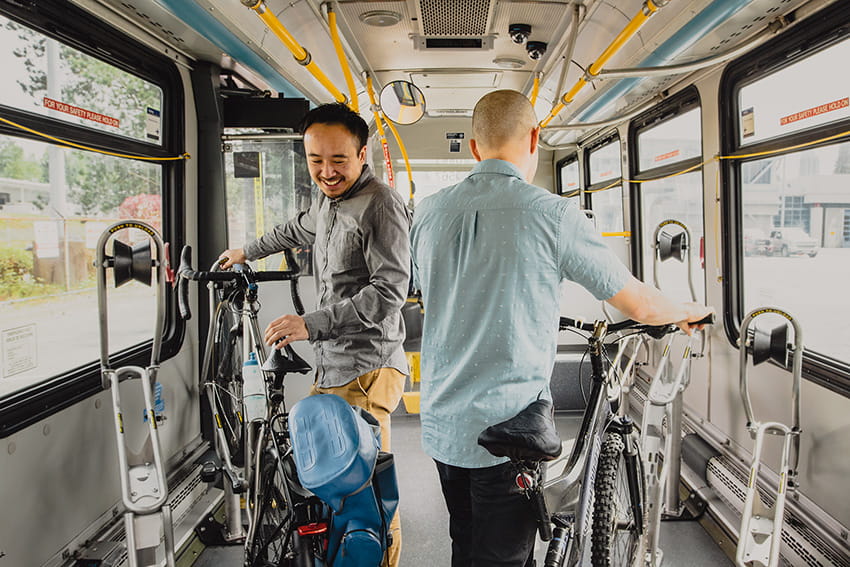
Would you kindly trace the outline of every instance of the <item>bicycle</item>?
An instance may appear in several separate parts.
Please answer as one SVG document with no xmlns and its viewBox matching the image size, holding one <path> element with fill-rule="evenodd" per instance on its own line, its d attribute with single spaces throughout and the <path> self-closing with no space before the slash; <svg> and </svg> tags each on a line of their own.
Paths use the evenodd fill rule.
<svg viewBox="0 0 850 567">
<path fill-rule="evenodd" d="M 593 566 L 634 566 L 644 559 L 646 542 L 644 524 L 645 479 L 634 421 L 619 410 L 626 401 L 622 387 L 616 396 L 607 396 L 611 382 L 607 368 L 604 340 L 607 334 L 627 330 L 646 333 L 655 339 L 677 330 L 675 325 L 654 326 L 641 324 L 631 320 L 610 324 L 602 320 L 587 324 L 563 316 L 560 321 L 561 330 L 572 329 L 589 332 L 587 337 L 591 368 L 592 387 L 577 436 L 563 471 L 553 478 L 546 478 L 543 462 L 556 459 L 561 452 L 552 418 L 541 419 L 541 404 L 546 400 L 538 400 L 513 418 L 490 427 L 479 438 L 479 443 L 496 456 L 508 456 L 517 470 L 517 483 L 529 499 L 537 517 L 540 539 L 549 542 L 544 565 L 548 567 L 583 564 L 587 553 Z M 710 323 L 711 317 L 694 324 Z"/>
<path fill-rule="evenodd" d="M 202 388 L 205 392 L 213 415 L 215 448 L 221 464 L 210 462 L 204 464 L 201 477 L 209 483 L 224 477 L 226 523 L 222 537 L 228 543 L 244 542 L 246 567 L 284 566 L 311 567 L 324 563 L 324 539 L 327 529 L 324 504 L 299 484 L 291 448 L 286 408 L 284 402 L 284 378 L 289 373 L 308 373 L 311 368 L 289 345 L 274 351 L 267 360 L 257 317 L 259 309 L 258 290 L 260 282 L 289 281 L 293 304 L 298 315 L 304 313 L 297 286 L 298 271 L 291 254 L 286 250 L 288 270 L 255 272 L 248 265 L 236 265 L 229 271 L 220 270 L 217 261 L 210 271 L 194 271 L 191 267 L 191 247 L 185 246 L 181 254 L 178 297 L 181 316 L 186 320 L 189 316 L 187 280 L 206 281 L 210 290 L 210 320 L 201 373 Z M 242 372 L 243 364 L 252 354 L 262 368 L 265 385 L 265 402 L 259 415 L 246 419 Z M 240 502 L 243 494 L 247 494 L 247 532 L 244 528 Z"/>
</svg>

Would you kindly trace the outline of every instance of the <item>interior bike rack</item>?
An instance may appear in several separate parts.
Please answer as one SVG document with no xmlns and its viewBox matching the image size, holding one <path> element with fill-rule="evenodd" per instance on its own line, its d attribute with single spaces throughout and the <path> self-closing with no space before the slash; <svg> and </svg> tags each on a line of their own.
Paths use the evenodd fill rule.
<svg viewBox="0 0 850 567">
<path fill-rule="evenodd" d="M 644 333 L 638 333 L 624 334 L 617 332 L 618 339 L 616 341 L 618 346 L 614 357 L 609 366 L 611 372 L 615 372 L 616 384 L 609 390 L 608 395 L 609 401 L 622 400 L 623 403 L 619 404 L 617 415 L 622 418 L 630 415 L 629 407 L 630 393 L 634 383 L 635 373 L 638 366 L 646 365 L 646 362 L 638 362 L 637 359 L 641 348 L 646 345 L 648 338 Z M 610 325 L 614 321 L 604 300 L 601 304 L 602 311 Z M 631 346 L 631 354 L 627 354 Z M 622 365 L 625 359 L 625 366 Z"/>
<path fill-rule="evenodd" d="M 736 554 L 736 564 L 740 567 L 776 567 L 779 562 L 782 529 L 786 496 L 788 491 L 796 492 L 799 455 L 800 429 L 800 393 L 803 350 L 802 333 L 799 323 L 785 311 L 770 307 L 762 307 L 750 312 L 742 322 L 739 336 L 740 356 L 740 388 L 747 419 L 747 428 L 754 441 L 753 453 Z M 757 422 L 752 408 L 747 373 L 748 347 L 752 349 L 753 366 L 772 358 L 786 369 L 788 354 L 792 355 L 791 426 L 775 421 Z M 772 507 L 766 504 L 758 488 L 758 482 L 764 439 L 767 434 L 782 436 L 783 447 L 778 471 L 779 475 L 778 488 L 772 496 L 774 500 Z M 780 315 L 789 322 L 774 328 L 769 333 L 755 329 L 751 336 L 748 329 L 754 318 L 767 313 Z M 794 344 L 788 343 L 787 337 L 789 324 L 794 328 Z"/>
<path fill-rule="evenodd" d="M 97 244 L 97 282 L 100 335 L 102 387 L 111 390 L 119 464 L 129 567 L 159 566 L 156 554 L 160 539 L 164 540 L 165 559 L 167 567 L 174 567 L 175 559 L 171 507 L 167 504 L 168 490 L 158 434 L 158 417 L 155 412 L 153 389 L 158 374 L 165 308 L 164 296 L 166 265 L 163 241 L 153 227 L 140 221 L 122 221 L 109 226 L 100 237 Z M 156 296 L 156 313 L 150 363 L 147 368 L 135 366 L 112 367 L 109 359 L 106 278 L 107 270 L 112 269 L 116 289 L 132 279 L 151 286 L 151 270 L 157 267 Z M 129 450 L 125 436 L 125 422 L 121 408 L 119 386 L 120 382 L 137 378 L 143 394 L 148 431 L 140 453 L 134 453 Z M 143 242 L 130 246 L 113 237 L 123 229 L 138 229 L 148 236 Z M 106 255 L 106 245 L 113 240 L 113 256 Z M 151 258 L 151 240 L 156 245 L 156 259 Z"/>
<path fill-rule="evenodd" d="M 681 469 L 683 394 L 690 381 L 691 358 L 703 356 L 705 335 L 699 332 L 700 346 L 696 351 L 697 332 L 688 339 L 684 349 L 682 361 L 674 373 L 671 366 L 671 349 L 675 336 L 671 334 L 666 341 L 644 405 L 641 433 L 641 450 L 644 458 L 646 482 L 646 511 L 648 544 L 646 562 L 647 567 L 658 567 L 662 564 L 663 554 L 660 545 L 660 519 L 688 519 L 695 517 L 680 503 L 678 479 Z M 655 286 L 659 288 L 659 263 L 675 258 L 682 263 L 687 256 L 688 285 L 692 301 L 697 301 L 693 280 L 691 234 L 686 225 L 676 220 L 668 219 L 659 224 L 654 233 L 654 248 L 653 277 Z M 664 228 L 671 225 L 678 226 L 682 230 L 673 235 Z"/>
</svg>

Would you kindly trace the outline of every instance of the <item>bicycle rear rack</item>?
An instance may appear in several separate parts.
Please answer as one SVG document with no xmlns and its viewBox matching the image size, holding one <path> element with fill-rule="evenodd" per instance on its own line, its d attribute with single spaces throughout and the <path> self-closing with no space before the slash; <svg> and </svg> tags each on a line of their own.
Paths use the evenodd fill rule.
<svg viewBox="0 0 850 567">
<path fill-rule="evenodd" d="M 776 567 L 779 562 L 781 537 L 787 491 L 797 489 L 796 477 L 799 457 L 800 423 L 800 403 L 799 399 L 803 352 L 802 333 L 798 322 L 785 311 L 769 307 L 762 307 L 749 313 L 742 322 L 739 341 L 740 349 L 740 387 L 747 419 L 747 428 L 754 440 L 753 454 L 736 554 L 736 564 L 740 567 Z M 768 313 L 784 316 L 794 328 L 794 345 L 787 344 L 787 324 L 780 328 L 780 333 L 770 332 L 769 348 L 785 347 L 786 362 L 788 350 L 793 352 L 792 377 L 792 427 L 778 422 L 758 422 L 754 415 L 749 393 L 749 383 L 747 375 L 747 347 L 753 346 L 753 365 L 758 364 L 769 358 L 768 354 L 757 352 L 762 336 L 757 329 L 751 339 L 748 334 L 750 324 L 756 317 Z M 766 505 L 758 488 L 758 482 L 764 439 L 767 434 L 782 436 L 783 446 L 779 470 L 779 484 L 775 493 L 773 506 Z"/>
<path fill-rule="evenodd" d="M 158 373 L 165 303 L 163 290 L 165 286 L 165 265 L 164 246 L 155 229 L 145 223 L 137 221 L 122 221 L 112 225 L 100 236 L 97 246 L 97 279 L 100 334 L 102 387 L 111 391 L 115 420 L 114 424 L 117 442 L 129 567 L 159 566 L 156 552 L 163 537 L 166 567 L 174 567 L 175 563 L 171 507 L 167 504 L 168 492 L 164 467 L 158 435 L 153 389 Z M 150 363 L 148 367 L 126 366 L 114 369 L 109 362 L 106 274 L 108 269 L 112 268 L 116 288 L 133 279 L 150 286 L 152 267 L 157 267 L 157 309 Z M 138 377 L 142 392 L 148 431 L 141 452 L 130 455 L 125 436 L 125 423 L 121 408 L 119 386 L 120 382 Z M 117 240 L 113 241 L 113 256 L 107 256 L 105 249 L 108 242 L 118 231 L 133 228 L 145 232 L 150 239 L 132 247 Z M 157 251 L 156 259 L 151 259 L 150 240 L 155 243 Z"/>
</svg>

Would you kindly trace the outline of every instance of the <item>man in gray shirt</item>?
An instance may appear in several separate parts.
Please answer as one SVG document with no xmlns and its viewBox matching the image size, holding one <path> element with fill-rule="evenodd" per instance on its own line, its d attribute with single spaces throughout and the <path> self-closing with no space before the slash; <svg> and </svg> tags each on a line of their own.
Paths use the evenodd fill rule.
<svg viewBox="0 0 850 567">
<path fill-rule="evenodd" d="M 311 393 L 333 393 L 370 412 L 381 424 L 382 451 L 390 451 L 390 415 L 400 401 L 408 368 L 402 345 L 405 333 L 400 310 L 406 299 L 409 281 L 410 261 L 408 238 L 411 216 L 400 195 L 375 177 L 365 162 L 368 126 L 362 118 L 342 103 L 321 105 L 308 113 L 301 126 L 310 175 L 320 190 L 319 198 L 305 211 L 241 249 L 230 249 L 222 252 L 223 267 L 256 259 L 296 246 L 312 246 L 319 301 L 318 309 L 304 315 L 286 314 L 273 320 L 265 330 L 265 343 L 280 348 L 294 341 L 309 340 L 314 346 L 317 367 L 316 380 Z M 390 566 L 397 566 L 401 542 L 400 525 L 397 513 L 390 526 L 394 541 L 389 552 Z"/>
</svg>

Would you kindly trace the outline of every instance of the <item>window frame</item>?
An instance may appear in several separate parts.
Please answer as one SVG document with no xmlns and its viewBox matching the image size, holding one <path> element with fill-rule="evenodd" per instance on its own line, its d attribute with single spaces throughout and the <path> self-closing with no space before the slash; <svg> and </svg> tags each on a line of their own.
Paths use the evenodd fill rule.
<svg viewBox="0 0 850 567">
<path fill-rule="evenodd" d="M 181 76 L 171 59 L 147 47 L 72 4 L 58 0 L 42 0 L 35 4 L 1 4 L 0 14 L 14 21 L 158 86 L 163 91 L 162 142 L 157 145 L 72 124 L 0 104 L 3 115 L 11 120 L 36 131 L 100 150 L 151 157 L 168 157 L 183 154 L 185 137 L 184 94 Z M 0 398 L 0 440 L 102 391 L 100 361 L 95 360 Z M 162 239 L 171 244 L 172 257 L 183 245 L 185 212 L 183 204 L 185 165 L 183 160 L 162 162 Z M 179 352 L 185 332 L 185 323 L 179 318 L 173 294 L 166 294 L 166 315 L 160 357 L 162 362 Z M 110 354 L 110 360 L 115 367 L 130 365 L 148 366 L 150 360 L 152 339 Z M 0 134 L 44 142 L 44 138 L 1 123 Z"/>
<path fill-rule="evenodd" d="M 591 171 L 590 160 L 593 153 L 605 146 L 615 142 L 620 144 L 620 156 L 622 156 L 622 141 L 617 130 L 613 130 L 595 138 L 590 142 L 581 146 L 583 160 L 580 169 L 580 176 L 584 189 L 583 193 L 584 199 L 580 203 L 582 208 L 593 211 L 592 204 L 592 192 L 597 189 L 610 185 L 619 180 L 622 197 L 623 184 L 624 180 L 622 162 L 620 165 L 620 176 L 607 179 L 591 185 Z M 625 208 L 621 200 L 621 204 L 623 216 L 623 228 L 625 231 L 627 220 L 625 216 Z"/>
<path fill-rule="evenodd" d="M 847 131 L 850 126 L 850 118 L 747 145 L 745 150 L 739 146 L 740 132 L 738 99 L 740 89 L 770 74 L 792 65 L 821 50 L 847 39 L 850 29 L 850 6 L 831 5 L 808 20 L 805 25 L 794 27 L 733 62 L 724 70 L 718 91 L 722 155 L 733 155 L 737 152 L 748 154 L 778 150 L 785 147 L 807 143 Z M 724 324 L 728 340 L 737 349 L 740 325 L 745 315 L 743 286 L 742 213 L 743 207 L 741 169 L 742 164 L 760 157 L 721 161 L 720 165 L 721 187 L 721 214 L 723 261 L 723 278 Z M 806 349 L 804 353 L 802 377 L 846 397 L 850 397 L 850 362 L 846 362 Z M 850 142 L 849 136 L 806 147 L 812 149 Z M 773 155 L 779 157 L 796 153 L 801 150 L 787 150 Z"/>
<path fill-rule="evenodd" d="M 640 181 L 669 175 L 697 165 L 704 160 L 704 146 L 701 147 L 701 155 L 652 168 L 640 171 L 639 149 L 638 136 L 643 132 L 696 108 L 702 108 L 699 92 L 695 86 L 691 85 L 635 118 L 629 123 L 628 134 L 628 155 L 629 179 Z M 642 230 L 636 229 L 632 231 L 632 241 L 631 258 L 634 276 L 639 279 L 644 280 L 643 255 L 645 236 Z M 641 183 L 629 182 L 630 222 L 632 227 L 643 227 Z M 703 223 L 705 226 L 705 210 L 703 210 Z"/>
<path fill-rule="evenodd" d="M 582 183 L 584 182 L 581 164 L 578 152 L 575 152 L 561 159 L 556 162 L 556 191 L 559 196 L 565 196 L 565 189 L 562 184 L 561 173 L 564 168 L 573 163 L 577 163 L 579 170 L 579 186 L 577 189 L 581 194 L 582 188 Z"/>
</svg>

